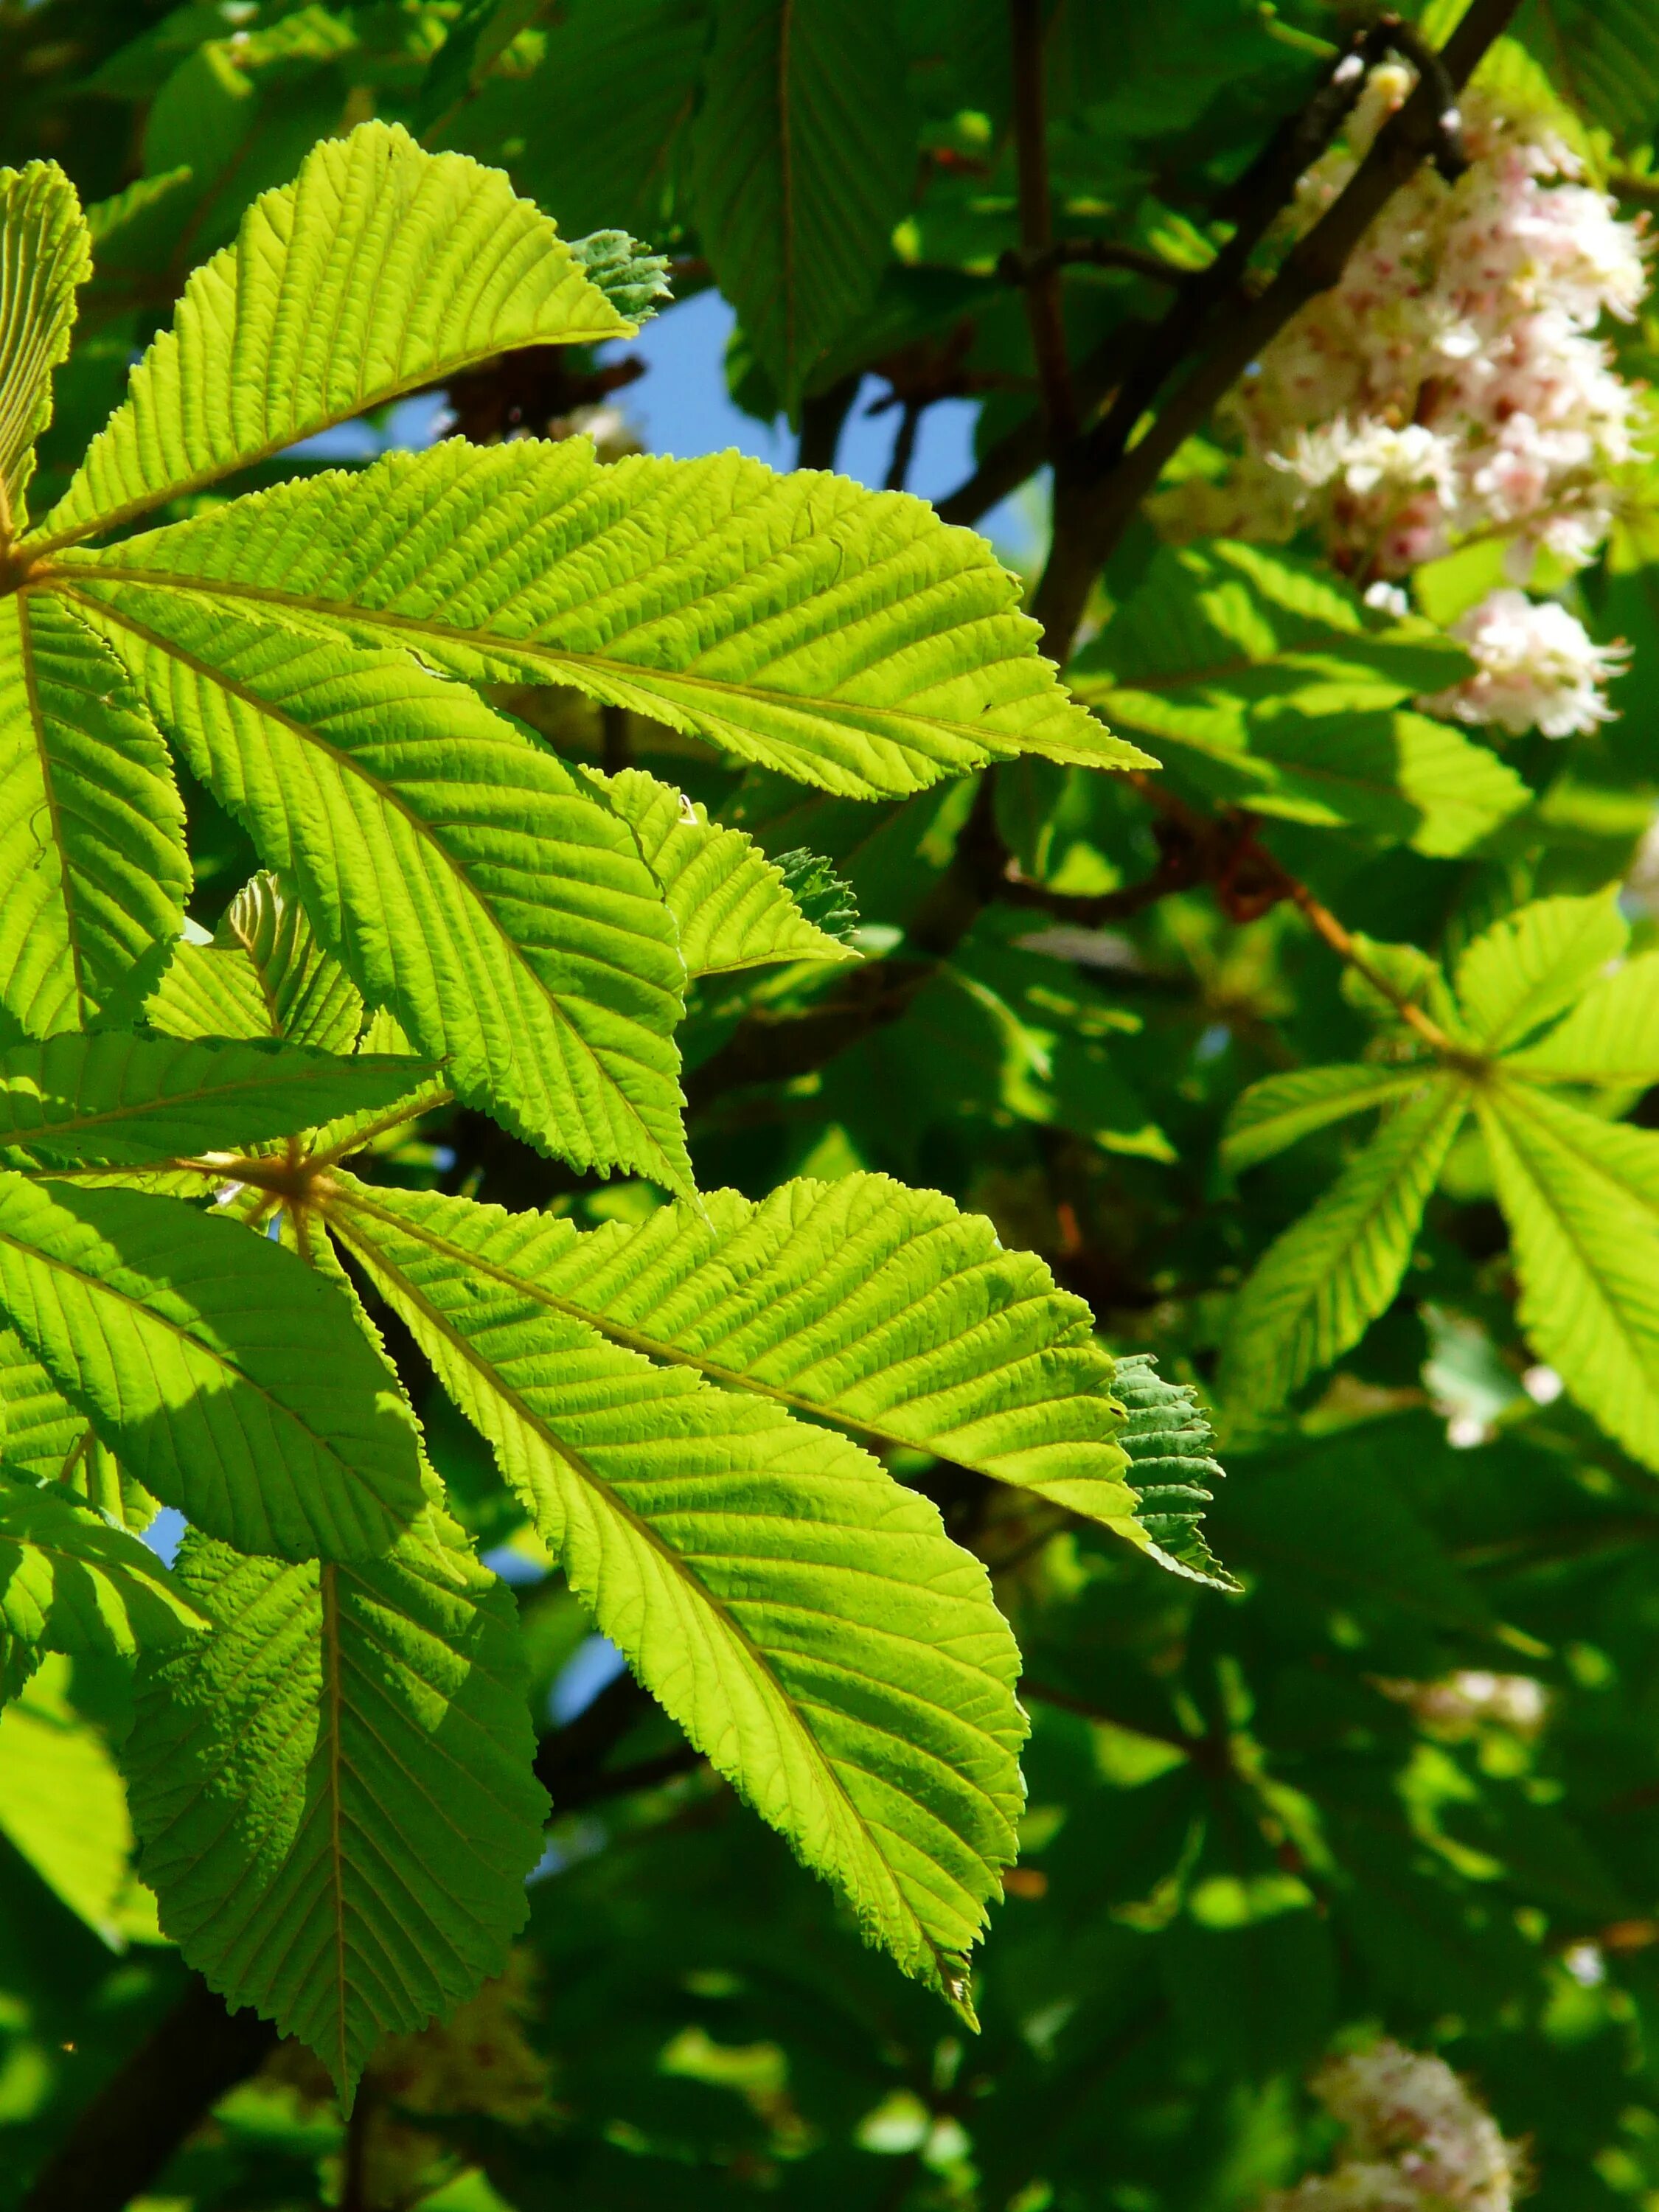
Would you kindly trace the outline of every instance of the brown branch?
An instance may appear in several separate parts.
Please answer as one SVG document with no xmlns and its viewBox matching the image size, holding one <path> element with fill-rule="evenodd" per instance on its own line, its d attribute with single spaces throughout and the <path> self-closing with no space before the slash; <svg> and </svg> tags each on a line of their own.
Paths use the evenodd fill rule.
<svg viewBox="0 0 1659 2212">
<path fill-rule="evenodd" d="M 1453 165 L 1455 114 L 1446 107 L 1514 15 L 1520 0 L 1474 0 L 1441 55 L 1377 139 L 1340 196 L 1291 251 L 1267 290 L 1243 312 L 1225 319 L 1212 345 L 1135 445 L 1128 444 L 1139 422 L 1182 355 L 1199 339 L 1213 299 L 1206 284 L 1179 293 L 1164 325 L 1101 422 L 1086 437 L 1056 489 L 1054 548 L 1033 605 L 1055 659 L 1067 658 L 1092 580 L 1171 456 L 1300 308 L 1339 281 L 1354 247 L 1389 200 L 1432 153 L 1443 167 Z M 1251 215 L 1204 276 L 1213 280 L 1224 265 L 1231 290 L 1243 273 L 1237 248 L 1251 229 L 1259 239 L 1279 210 L 1268 205 L 1275 190 L 1285 205 L 1321 131 L 1328 142 L 1363 82 L 1363 59 L 1354 52 L 1340 64 L 1307 110 L 1263 156 Z"/>
<path fill-rule="evenodd" d="M 1065 337 L 1058 269 L 1052 258 L 1053 235 L 1044 94 L 1043 12 L 1042 0 L 1010 0 L 1014 128 L 1022 254 L 1029 271 L 1024 283 L 1026 313 L 1041 387 L 1050 451 L 1057 455 L 1075 435 L 1078 420 Z"/>
<path fill-rule="evenodd" d="M 833 470 L 842 428 L 862 382 L 861 374 L 854 372 L 820 392 L 804 398 L 801 409 L 801 423 L 795 467 Z"/>
<path fill-rule="evenodd" d="M 1041 467 L 1047 455 L 1047 429 L 1040 411 L 1029 416 L 995 442 L 987 452 L 974 474 L 936 505 L 941 519 L 954 525 L 969 525 L 1016 489 Z M 1147 326 L 1137 324 L 1120 328 L 1094 349 L 1073 371 L 1073 383 L 1082 418 L 1086 421 L 1114 387 L 1122 372 L 1125 353 Z"/>
<path fill-rule="evenodd" d="M 923 410 L 922 403 L 908 398 L 902 404 L 884 487 L 888 490 L 904 490 L 914 455 L 917 434 Z"/>
<path fill-rule="evenodd" d="M 996 274 L 1004 283 L 1022 287 L 1066 266 L 1084 265 L 1123 270 L 1170 286 L 1182 286 L 1195 273 L 1170 263 L 1150 248 L 1091 237 L 1059 240 L 1040 252 L 1010 248 L 999 258 Z"/>
<path fill-rule="evenodd" d="M 605 703 L 600 709 L 602 764 L 606 775 L 617 774 L 631 766 L 633 760 L 630 714 L 627 708 Z"/>
<path fill-rule="evenodd" d="M 258 2069 L 278 2042 L 276 2027 L 248 2009 L 228 2014 L 222 2001 L 194 1975 L 182 1999 L 75 2117 L 70 2135 L 36 2176 L 19 2212 L 118 2212 L 152 2183 L 218 2100 Z"/>
</svg>

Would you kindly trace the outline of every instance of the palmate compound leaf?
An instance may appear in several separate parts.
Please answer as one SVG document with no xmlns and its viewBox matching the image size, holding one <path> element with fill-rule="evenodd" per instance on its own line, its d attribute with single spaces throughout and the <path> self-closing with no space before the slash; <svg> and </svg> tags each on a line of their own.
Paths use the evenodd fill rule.
<svg viewBox="0 0 1659 2212">
<path fill-rule="evenodd" d="M 1476 1109 L 1521 1280 L 1520 1320 L 1530 1341 L 1587 1410 L 1636 1455 L 1659 1466 L 1659 1310 L 1650 1288 L 1659 1272 L 1659 1138 L 1588 1113 L 1549 1095 L 1554 1085 L 1631 1091 L 1659 1078 L 1659 963 L 1650 954 L 1618 964 L 1630 933 L 1612 892 L 1535 902 L 1503 917 L 1467 945 L 1456 965 L 1455 1000 L 1438 966 L 1415 948 L 1360 944 L 1367 965 L 1430 1008 L 1454 1045 L 1445 1073 L 1431 1077 L 1426 1066 L 1316 1068 L 1267 1079 L 1238 1102 L 1223 1151 L 1231 1166 L 1245 1168 L 1316 1127 L 1430 1084 L 1458 1113 Z M 1221 1376 L 1243 1401 L 1269 1405 L 1350 1345 L 1388 1301 L 1451 1139 L 1425 1103 L 1397 1113 L 1319 1205 L 1275 1243 L 1239 1297 Z M 1367 1254 L 1372 1290 L 1356 1299 L 1339 1263 L 1339 1247 L 1364 1215 L 1367 1191 L 1389 1198 L 1387 1234 Z M 1414 1110 L 1427 1115 L 1415 1159 L 1398 1153 L 1398 1133 Z M 1387 1004 L 1366 986 L 1368 1010 L 1387 1016 Z M 1393 1139 L 1398 1188 L 1390 1188 L 1386 1149 Z"/>
<path fill-rule="evenodd" d="M 76 312 L 76 290 L 91 274 L 89 240 L 74 188 L 57 165 L 33 161 L 22 169 L 0 168 L 0 553 L 7 550 L 27 521 L 26 491 L 34 465 L 33 445 L 52 418 L 52 374 L 67 353 Z"/>
<path fill-rule="evenodd" d="M 244 605 L 234 610 L 194 594 L 129 588 L 88 606 L 199 779 L 247 826 L 264 857 L 295 884 L 320 940 L 372 1001 L 389 1006 L 418 1048 L 444 1062 L 456 1093 L 578 1166 L 630 1167 L 673 1188 L 690 1189 L 674 1041 L 684 974 L 672 919 L 629 830 L 558 762 L 460 685 L 442 680 L 390 646 L 289 628 Z"/>
<path fill-rule="evenodd" d="M 1589 1115 L 1532 1085 L 1501 1079 L 1482 1086 L 1476 1101 L 1499 1202 L 1508 1222 L 1521 1293 L 1517 1311 L 1528 1339 L 1586 1410 L 1637 1459 L 1659 1468 L 1659 1135 Z"/>
<path fill-rule="evenodd" d="M 1246 1411 L 1267 1409 L 1358 1340 L 1369 1324 L 1392 1302 L 1404 1273 L 1426 1202 L 1470 1105 L 1468 1086 L 1457 1078 L 1424 1073 L 1419 1093 L 1391 1111 L 1375 1136 L 1314 1207 L 1274 1243 L 1238 1294 L 1229 1318 L 1218 1383 L 1224 1400 Z"/>
<path fill-rule="evenodd" d="M 711 1388 L 684 1364 L 653 1365 L 625 1328 L 607 1338 L 556 1291 L 569 1224 L 432 1195 L 374 1190 L 342 1177 L 328 1208 L 330 1222 L 410 1328 L 453 1397 L 485 1435 L 585 1605 L 699 1750 L 848 1902 L 867 1938 L 966 2011 L 967 1957 L 1014 1849 L 1023 1721 L 1013 1697 L 1018 1656 L 980 1563 L 945 1538 L 935 1506 L 900 1486 L 860 1447 L 752 1394 Z"/>
<path fill-rule="evenodd" d="M 256 1144 L 345 1115 L 386 1107 L 418 1091 L 434 1064 L 387 1054 L 343 1057 L 271 1041 L 191 1042 L 112 1032 L 74 1035 L 0 1049 L 0 1144 L 19 1146 L 49 1164 L 139 1165 Z"/>
<path fill-rule="evenodd" d="M 784 872 L 746 833 L 708 822 L 706 809 L 643 771 L 629 769 L 604 780 L 593 777 L 610 805 L 633 830 L 643 856 L 660 885 L 678 930 L 680 949 L 689 977 L 730 973 L 768 962 L 851 960 L 859 957 L 852 947 L 810 922 L 790 893 Z"/>
<path fill-rule="evenodd" d="M 107 1007 L 146 955 L 157 963 L 180 927 L 191 877 L 184 842 L 184 812 L 163 740 L 106 647 L 60 601 L 15 591 L 0 597 L 0 1004 L 33 1035 L 84 1027 Z"/>
<path fill-rule="evenodd" d="M 592 283 L 550 221 L 514 194 L 505 176 L 457 155 L 426 155 L 399 126 L 373 122 L 313 148 L 291 185 L 262 196 L 245 214 L 236 240 L 191 275 L 170 329 L 158 337 L 132 374 L 128 398 L 93 444 L 70 489 L 29 543 L 37 552 L 110 529 L 326 428 L 512 347 L 630 337 L 635 330 Z"/>
<path fill-rule="evenodd" d="M 661 1207 L 641 1225 L 611 1223 L 586 1234 L 557 1218 L 525 1216 L 517 1256 L 489 1261 L 549 1313 L 568 1315 L 628 1347 L 843 1428 L 874 1448 L 917 1447 L 1040 1495 L 1142 1544 L 1112 1390 L 1113 1361 L 1094 1340 L 1088 1306 L 1060 1289 L 1036 1255 L 1004 1249 L 984 1217 L 963 1213 L 942 1194 L 912 1189 L 878 1174 L 852 1174 L 833 1182 L 793 1180 L 757 1204 L 729 1189 L 704 1194 L 698 1207 Z M 351 1218 L 443 1242 L 445 1228 L 482 1217 L 433 1211 L 406 1194 L 343 1185 Z"/>
<path fill-rule="evenodd" d="M 0 1463 L 0 1680 L 14 1679 L 20 1663 L 45 1650 L 131 1655 L 139 1650 L 172 1644 L 205 1624 L 167 1569 L 149 1547 L 66 1490 L 12 1478 Z"/>
<path fill-rule="evenodd" d="M 198 1526 L 246 1550 L 291 1557 L 354 1557 L 382 1550 L 422 1505 L 415 1427 L 339 1293 L 288 1250 L 169 1199 L 124 1189 L 48 1186 L 0 1175 L 0 1310 L 46 1373 L 133 1478 Z"/>
<path fill-rule="evenodd" d="M 902 796 L 951 775 L 1026 751 L 1101 769 L 1151 764 L 1066 696 L 1018 603 L 1019 586 L 977 536 L 942 525 L 927 502 L 807 470 L 784 477 L 732 452 L 686 462 L 635 456 L 602 466 L 586 439 L 526 440 L 480 449 L 452 439 L 421 454 L 394 453 L 356 475 L 326 474 L 285 485 L 107 550 L 66 554 L 52 570 L 115 611 L 135 592 L 149 605 L 186 590 L 218 623 L 252 606 L 314 624 L 324 619 L 471 680 L 563 684 L 704 738 L 722 750 L 851 798 Z"/>
<path fill-rule="evenodd" d="M 505 1965 L 507 1944 L 526 1914 L 524 1878 L 542 1851 L 546 1798 L 530 1772 L 534 1747 L 523 1652 L 512 1593 L 478 1564 L 447 1518 L 434 1507 L 383 1558 L 346 1564 L 249 1558 L 192 1533 L 179 1556 L 178 1579 L 213 1632 L 141 1671 L 137 1718 L 122 1754 L 144 1877 L 158 1893 L 165 1932 L 232 2006 L 252 2005 L 319 2053 L 347 2101 L 374 2044 L 450 2012 Z"/>
</svg>

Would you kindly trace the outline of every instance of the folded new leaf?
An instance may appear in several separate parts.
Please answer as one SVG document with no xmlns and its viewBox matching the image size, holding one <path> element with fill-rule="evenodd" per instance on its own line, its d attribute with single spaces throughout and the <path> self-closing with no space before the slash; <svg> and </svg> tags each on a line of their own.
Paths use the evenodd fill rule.
<svg viewBox="0 0 1659 2212">
<path fill-rule="evenodd" d="M 792 895 L 784 872 L 745 832 L 708 822 L 706 810 L 641 770 L 627 769 L 607 779 L 592 778 L 614 811 L 629 823 L 674 915 L 688 976 L 726 974 L 770 961 L 848 961 L 859 957 L 851 946 L 809 921 Z"/>
<path fill-rule="evenodd" d="M 210 943 L 179 941 L 143 1011 L 149 1024 L 179 1037 L 276 1037 L 342 1055 L 356 1048 L 364 1021 L 363 999 L 342 966 L 319 946 L 303 908 L 269 871 L 261 871 L 231 901 Z"/>
</svg>

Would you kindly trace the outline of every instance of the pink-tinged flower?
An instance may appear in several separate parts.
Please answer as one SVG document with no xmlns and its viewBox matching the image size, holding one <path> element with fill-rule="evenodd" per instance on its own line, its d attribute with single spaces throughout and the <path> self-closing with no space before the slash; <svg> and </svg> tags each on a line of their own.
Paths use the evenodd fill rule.
<svg viewBox="0 0 1659 2212">
<path fill-rule="evenodd" d="M 1455 2208 L 1457 2212 L 1510 2212 L 1523 2172 L 1518 2147 L 1505 2141 L 1492 2118 L 1445 2062 L 1386 2040 L 1327 2065 L 1313 2081 L 1314 2092 L 1349 2132 L 1342 2155 L 1328 2174 L 1310 2176 L 1293 2190 L 1270 2194 L 1265 2212 L 1435 2212 L 1435 2208 Z"/>
<path fill-rule="evenodd" d="M 1340 568 L 1363 582 L 1399 575 L 1480 532 L 1511 537 L 1511 574 L 1524 580 L 1540 546 L 1572 564 L 1592 559 L 1612 521 L 1607 471 L 1632 456 L 1638 392 L 1617 375 L 1595 327 L 1603 313 L 1629 320 L 1648 289 L 1642 223 L 1620 220 L 1614 203 L 1581 182 L 1577 159 L 1542 118 L 1512 116 L 1477 94 L 1465 116 L 1472 166 L 1454 187 L 1426 167 L 1392 199 L 1355 250 L 1340 284 L 1310 304 L 1267 349 L 1223 408 L 1244 450 L 1224 481 L 1192 479 L 1153 501 L 1154 519 L 1175 537 L 1216 531 L 1279 540 L 1312 523 Z M 1325 158 L 1302 182 L 1296 212 L 1305 228 L 1338 192 L 1375 133 L 1410 90 L 1410 74 L 1393 63 L 1372 72 L 1343 149 Z M 1581 729 L 1602 718 L 1563 673 L 1536 726 Z M 1503 721 L 1522 707 L 1496 678 L 1486 690 L 1494 711 L 1464 717 Z"/>
<path fill-rule="evenodd" d="M 1476 664 L 1475 672 L 1459 685 L 1419 702 L 1427 710 L 1473 724 L 1494 725 L 1516 735 L 1535 728 L 1552 739 L 1587 733 L 1614 716 L 1601 687 L 1628 662 L 1628 647 L 1596 645 L 1577 618 L 1558 603 L 1533 601 L 1519 590 L 1505 587 L 1491 593 L 1453 626 L 1453 635 L 1466 645 Z"/>
</svg>

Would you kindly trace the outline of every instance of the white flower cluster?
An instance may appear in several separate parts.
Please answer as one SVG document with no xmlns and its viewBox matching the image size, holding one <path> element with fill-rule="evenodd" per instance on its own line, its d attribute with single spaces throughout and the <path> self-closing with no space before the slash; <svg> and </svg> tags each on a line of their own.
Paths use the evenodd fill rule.
<svg viewBox="0 0 1659 2212">
<path fill-rule="evenodd" d="M 1495 590 L 1454 625 L 1452 634 L 1466 644 L 1477 665 L 1474 674 L 1455 687 L 1420 702 L 1429 710 L 1471 723 L 1496 725 L 1516 735 L 1535 727 L 1551 739 L 1586 732 L 1614 716 L 1601 687 L 1629 660 L 1628 647 L 1595 645 L 1576 617 L 1557 602 L 1534 602 L 1517 589 Z"/>
<path fill-rule="evenodd" d="M 1511 575 L 1524 581 L 1541 547 L 1572 567 L 1593 558 L 1613 519 L 1608 472 L 1633 457 L 1640 394 L 1616 374 L 1595 326 L 1604 313 L 1631 320 L 1648 284 L 1642 224 L 1618 219 L 1614 203 L 1582 181 L 1577 159 L 1543 119 L 1510 115 L 1476 94 L 1465 112 L 1470 167 L 1453 187 L 1426 166 L 1390 200 L 1351 257 L 1340 284 L 1311 302 L 1278 337 L 1225 406 L 1244 453 L 1220 482 L 1194 477 L 1154 503 L 1154 517 L 1170 532 L 1281 538 L 1312 521 L 1338 567 L 1362 585 L 1401 574 L 1479 535 L 1508 538 Z M 1530 625 L 1508 592 L 1478 610 L 1467 636 L 1480 673 L 1438 707 L 1467 720 L 1565 736 L 1607 717 L 1601 688 L 1610 665 L 1564 609 L 1533 608 Z M 1410 73 L 1390 64 L 1372 72 L 1343 154 L 1323 160 L 1302 182 L 1298 217 L 1310 222 L 1340 188 L 1378 127 L 1411 88 Z"/>
<path fill-rule="evenodd" d="M 1271 2193 L 1263 2212 L 1432 2212 L 1432 2208 L 1457 2208 L 1459 2212 L 1510 2212 L 1523 2172 L 1518 2148 L 1504 2140 L 1495 2123 L 1444 2062 L 1384 2039 L 1368 2051 L 1334 2061 L 1316 2076 L 1311 2087 L 1327 2107 L 1349 2130 L 1343 2154 L 1329 2173 L 1308 2177 L 1293 2190 Z"/>
<path fill-rule="evenodd" d="M 1439 1733 L 1456 1736 L 1472 1735 L 1482 1723 L 1498 1723 L 1526 1736 L 1537 1734 L 1547 1717 L 1549 1704 L 1544 1686 L 1533 1677 L 1468 1668 L 1431 1680 L 1377 1679 L 1375 1686 L 1390 1698 L 1410 1708 L 1419 1719 Z"/>
</svg>

